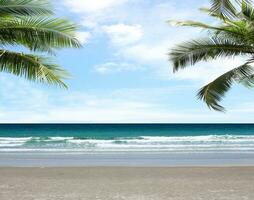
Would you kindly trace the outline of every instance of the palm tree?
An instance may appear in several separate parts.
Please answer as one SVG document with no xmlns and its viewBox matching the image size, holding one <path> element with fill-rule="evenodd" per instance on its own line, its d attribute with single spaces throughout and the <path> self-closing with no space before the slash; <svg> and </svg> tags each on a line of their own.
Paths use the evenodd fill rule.
<svg viewBox="0 0 254 200">
<path fill-rule="evenodd" d="M 78 48 L 82 46 L 75 37 L 75 32 L 78 26 L 66 19 L 53 18 L 53 12 L 47 0 L 0 0 L 0 71 L 3 72 L 11 73 L 18 76 L 24 77 L 29 80 L 51 84 L 55 84 L 63 87 L 67 87 L 63 80 L 68 74 L 51 59 L 55 55 L 55 51 L 65 47 Z M 22 49 L 22 52 L 13 51 Z"/>
<path fill-rule="evenodd" d="M 241 1 L 239 0 L 232 1 L 228 0 L 212 0 L 212 7 L 208 9 L 200 9 L 219 21 L 219 25 L 215 26 L 199 22 L 191 21 L 174 22 L 178 25 L 183 26 L 188 26 L 202 28 L 208 32 L 207 36 L 203 38 L 185 42 L 174 47 L 169 54 L 170 59 L 173 64 L 173 71 L 175 72 L 188 66 L 194 65 L 198 62 L 212 60 L 223 57 L 230 58 L 237 56 L 246 56 L 246 62 L 220 76 L 199 90 L 197 96 L 207 104 L 209 108 L 218 111 L 225 111 L 225 108 L 219 104 L 222 99 L 234 83 L 239 83 L 249 87 L 254 85 L 254 71 L 251 65 L 254 61 L 254 10 L 251 4 L 250 0 Z"/>
</svg>

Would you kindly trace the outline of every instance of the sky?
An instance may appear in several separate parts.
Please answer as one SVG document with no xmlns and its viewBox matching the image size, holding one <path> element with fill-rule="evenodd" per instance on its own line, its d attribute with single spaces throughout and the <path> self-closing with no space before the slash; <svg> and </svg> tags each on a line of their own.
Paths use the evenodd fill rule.
<svg viewBox="0 0 254 200">
<path fill-rule="evenodd" d="M 189 0 L 185 1 L 173 0 L 67 0 L 58 1 L 52 0 L 57 16 L 66 17 L 79 24 L 80 28 L 77 36 L 83 45 L 83 49 L 64 49 L 57 53 L 56 60 L 60 65 L 70 72 L 71 78 L 65 82 L 70 86 L 68 90 L 56 87 L 33 83 L 6 73 L 0 73 L 0 123 L 54 123 L 59 122 L 82 123 L 173 123 L 254 122 L 254 90 L 235 85 L 222 102 L 227 109 L 227 113 L 219 113 L 208 109 L 205 104 L 197 99 L 196 94 L 199 88 L 221 74 L 243 63 L 243 58 L 223 59 L 207 63 L 203 62 L 174 74 L 170 63 L 167 54 L 172 46 L 187 40 L 202 37 L 205 33 L 198 29 L 177 27 L 168 24 L 167 20 L 195 20 L 212 23 L 216 23 L 203 13 L 199 12 L 198 8 L 210 5 L 208 0 Z"/>
</svg>

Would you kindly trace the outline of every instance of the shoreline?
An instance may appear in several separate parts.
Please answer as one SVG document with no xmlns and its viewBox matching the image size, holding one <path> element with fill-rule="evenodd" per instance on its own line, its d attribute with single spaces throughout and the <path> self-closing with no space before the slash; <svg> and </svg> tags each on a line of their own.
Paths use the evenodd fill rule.
<svg viewBox="0 0 254 200">
<path fill-rule="evenodd" d="M 152 200 L 156 199 L 165 200 L 187 200 L 208 199 L 225 200 L 254 199 L 254 167 L 47 167 L 43 168 L 35 167 L 28 168 L 10 167 L 0 167 L 0 200 L 12 200 L 17 199 L 24 200 L 41 199 L 45 200 L 52 199 L 59 199 L 63 200 L 72 199 L 85 199 L 92 200 L 96 199 L 111 200 L 130 200 L 134 199 L 141 200 Z"/>
<path fill-rule="evenodd" d="M 78 154 L 76 153 L 72 154 L 54 153 L 0 153 L 0 167 L 91 167 L 95 166 L 100 167 L 189 167 L 200 167 L 207 166 L 205 167 L 228 166 L 254 166 L 254 153 L 177 153 L 179 154 L 171 153 L 146 153 L 141 153 L 102 153 L 104 154 L 98 153 L 88 154 L 82 153 Z"/>
</svg>

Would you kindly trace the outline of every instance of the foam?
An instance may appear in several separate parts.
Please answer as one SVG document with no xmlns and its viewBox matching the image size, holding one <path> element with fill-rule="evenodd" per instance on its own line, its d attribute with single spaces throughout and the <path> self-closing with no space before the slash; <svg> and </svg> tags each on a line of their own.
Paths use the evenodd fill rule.
<svg viewBox="0 0 254 200">
<path fill-rule="evenodd" d="M 12 151 L 11 152 L 27 151 L 32 152 L 43 151 L 78 152 L 90 152 L 117 151 L 121 152 L 124 151 L 128 152 L 143 151 L 151 152 L 155 151 L 176 152 L 219 152 L 217 151 L 226 152 L 234 151 L 249 152 L 254 152 L 254 136 L 234 135 L 209 135 L 205 136 L 174 136 L 170 137 L 162 136 L 153 136 L 129 137 L 109 139 L 95 139 L 71 137 L 0 137 L 0 152 Z"/>
</svg>

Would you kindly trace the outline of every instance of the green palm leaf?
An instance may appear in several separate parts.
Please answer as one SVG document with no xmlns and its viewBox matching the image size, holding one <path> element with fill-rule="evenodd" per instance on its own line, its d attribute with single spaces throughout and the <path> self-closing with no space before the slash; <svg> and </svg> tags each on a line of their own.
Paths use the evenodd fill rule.
<svg viewBox="0 0 254 200">
<path fill-rule="evenodd" d="M 182 26 L 195 27 L 205 29 L 218 30 L 222 30 L 219 27 L 211 26 L 207 24 L 200 22 L 188 20 L 186 21 L 182 21 L 168 20 L 168 23 L 176 26 Z"/>
<path fill-rule="evenodd" d="M 75 37 L 75 33 L 77 29 L 77 25 L 73 24 L 69 20 L 61 19 L 55 19 L 36 17 L 25 17 L 27 18 L 22 18 L 6 20 L 0 21 L 0 43 L 8 44 L 15 45 L 20 44 L 28 47 L 33 51 L 47 51 L 51 52 L 53 49 L 57 49 L 65 47 L 79 48 L 81 45 Z"/>
<path fill-rule="evenodd" d="M 236 16 L 237 15 L 237 11 L 234 5 L 231 0 L 211 0 L 211 13 L 214 13 L 218 15 L 218 16 L 225 17 L 231 17 L 231 18 Z"/>
<path fill-rule="evenodd" d="M 254 19 L 254 10 L 250 4 L 248 3 L 242 3 L 242 15 L 248 20 L 253 21 Z"/>
<path fill-rule="evenodd" d="M 172 49 L 170 53 L 169 52 L 170 59 L 173 63 L 173 68 L 174 72 L 179 70 L 180 68 L 184 68 L 188 66 L 189 65 L 193 65 L 201 61 L 207 61 L 213 59 L 215 59 L 221 57 L 232 57 L 237 55 L 252 54 L 254 53 L 254 47 L 250 46 L 243 45 L 239 45 L 233 41 L 225 39 L 217 38 L 206 38 L 208 39 L 199 40 L 195 40 L 181 44 Z"/>
<path fill-rule="evenodd" d="M 18 76 L 24 77 L 29 80 L 34 81 L 36 81 L 49 84 L 53 84 L 58 85 L 65 88 L 67 87 L 63 80 L 64 79 L 68 77 L 68 73 L 52 62 L 50 59 L 42 57 L 36 56 L 30 54 L 26 54 L 8 51 L 4 50 L 0 50 L 0 71 L 2 72 L 6 72 L 11 73 Z"/>
<path fill-rule="evenodd" d="M 173 68 L 174 72 L 191 65 L 195 65 L 197 62 L 213 60 L 219 58 L 232 58 L 238 56 L 252 57 L 245 64 L 222 75 L 201 89 L 198 94 L 199 98 L 206 102 L 209 108 L 219 111 L 224 111 L 224 108 L 219 103 L 226 93 L 234 83 L 239 83 L 249 87 L 254 87 L 254 75 L 253 70 L 250 64 L 254 62 L 253 56 L 254 54 L 254 11 L 251 0 L 211 0 L 211 8 L 202 8 L 201 10 L 217 20 L 220 20 L 220 24 L 212 26 L 201 22 L 189 21 L 177 22 L 174 24 L 181 26 L 188 26 L 200 28 L 207 31 L 208 35 L 206 39 L 192 40 L 175 46 L 169 53 L 169 57 L 173 64 Z"/>
<path fill-rule="evenodd" d="M 210 10 L 210 14 L 214 16 L 218 16 L 222 18 L 233 18 L 238 17 L 239 12 L 238 12 L 236 7 L 237 5 L 242 6 L 243 4 L 248 5 L 250 5 L 252 2 L 252 0 L 216 0 L 211 0 L 211 8 L 208 10 Z"/>
<path fill-rule="evenodd" d="M 231 87 L 234 82 L 239 82 L 243 80 L 247 80 L 250 84 L 250 76 L 252 76 L 254 72 L 252 67 L 247 63 L 237 68 L 233 69 L 226 73 L 222 75 L 213 81 L 202 88 L 199 90 L 198 95 L 199 99 L 203 100 L 208 106 L 210 108 L 219 111 L 225 111 L 224 107 L 219 104 L 219 103 L 224 96 L 225 94 Z"/>
<path fill-rule="evenodd" d="M 43 0 L 0 0 L 0 17 L 6 16 L 19 15 L 25 16 L 40 15 L 44 15 L 53 14 L 52 10 L 48 2 L 49 1 Z"/>
<path fill-rule="evenodd" d="M 237 38 L 240 36 L 244 36 L 244 33 L 248 31 L 249 30 L 246 30 L 247 27 L 245 22 L 236 22 L 232 21 L 229 19 L 224 19 L 224 24 L 220 26 L 212 26 L 201 22 L 191 21 L 192 20 L 184 21 L 179 21 L 169 20 L 168 22 L 173 25 L 178 26 L 183 26 L 199 28 L 209 31 L 208 30 L 212 32 L 216 35 L 218 35 L 222 33 L 226 33 L 228 37 L 229 36 L 236 38 Z"/>
<path fill-rule="evenodd" d="M 50 84 L 58 85 L 65 88 L 67 87 L 63 80 L 67 77 L 67 73 L 59 66 L 52 61 L 53 59 L 38 55 L 29 53 L 21 53 L 8 50 L 8 47 L 17 47 L 22 46 L 26 48 L 31 52 L 42 52 L 47 54 L 54 55 L 56 50 L 68 47 L 75 48 L 81 47 L 80 43 L 75 36 L 78 26 L 66 19 L 56 18 L 53 17 L 53 12 L 48 0 L 0 0 L 0 45 L 2 49 L 0 49 L 0 72 L 7 72 L 19 76 L 24 77 L 29 80 Z"/>
</svg>

